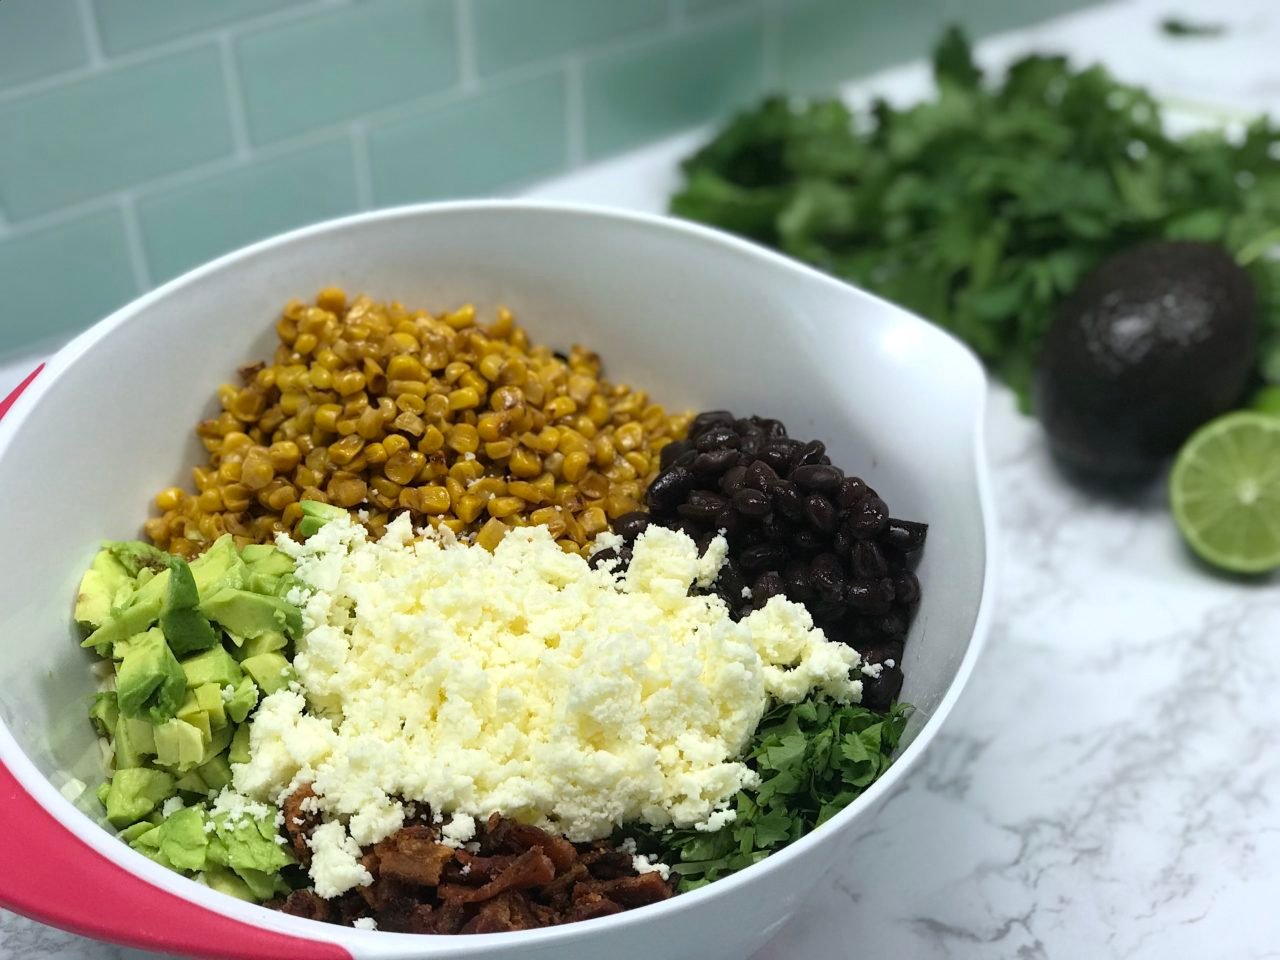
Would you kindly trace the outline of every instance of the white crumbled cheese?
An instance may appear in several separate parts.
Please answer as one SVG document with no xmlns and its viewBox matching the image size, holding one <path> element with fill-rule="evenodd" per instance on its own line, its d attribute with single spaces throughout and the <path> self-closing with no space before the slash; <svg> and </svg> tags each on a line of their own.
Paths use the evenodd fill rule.
<svg viewBox="0 0 1280 960">
<path fill-rule="evenodd" d="M 544 527 L 515 528 L 492 553 L 445 536 L 415 539 L 409 519 L 402 515 L 377 543 L 349 518 L 330 521 L 302 545 L 281 536 L 277 544 L 296 561 L 296 575 L 309 589 L 293 667 L 306 697 L 286 689 L 264 698 L 250 726 L 250 762 L 233 766 L 236 791 L 274 803 L 309 782 L 323 817 L 325 890 L 347 890 L 362 877 L 352 867 L 357 846 L 380 841 L 403 824 L 402 797 L 454 816 L 443 833 L 468 847 L 465 824 L 496 811 L 580 841 L 601 838 L 626 822 L 717 829 L 734 818 L 726 804 L 758 778 L 739 758 L 770 700 L 797 702 L 815 689 L 843 703 L 861 698 L 857 652 L 827 640 L 802 607 L 779 596 L 737 623 L 717 596 L 689 595 L 690 585 L 713 583 L 728 550 L 721 537 L 701 557 L 693 540 L 680 532 L 652 526 L 636 540 L 626 573 L 591 569 L 583 557 L 562 552 Z"/>
<path fill-rule="evenodd" d="M 859 671 L 865 676 L 875 679 L 879 678 L 884 668 L 884 664 L 863 664 Z"/>
<path fill-rule="evenodd" d="M 167 799 L 163 804 L 161 808 L 161 813 L 163 817 L 167 819 L 184 808 L 185 804 L 179 796 L 174 796 Z"/>
<path fill-rule="evenodd" d="M 633 837 L 625 837 L 617 846 L 617 850 L 626 854 L 635 855 L 637 852 L 637 846 Z"/>
<path fill-rule="evenodd" d="M 310 873 L 318 895 L 325 898 L 331 898 L 357 886 L 366 886 L 372 883 L 372 877 L 359 860 L 361 853 L 358 843 L 348 835 L 339 821 L 323 823 L 316 827 L 308 841 L 312 854 Z"/>
<path fill-rule="evenodd" d="M 743 586 L 741 593 L 741 597 L 744 599 L 752 599 L 753 595 L 751 588 L 748 586 Z"/>
<path fill-rule="evenodd" d="M 441 828 L 441 841 L 445 844 L 457 848 L 474 838 L 476 834 L 476 822 L 474 818 L 465 814 L 454 814 L 450 822 Z"/>
<path fill-rule="evenodd" d="M 669 879 L 671 871 L 669 865 L 656 861 L 645 855 L 635 854 L 632 858 L 632 866 L 636 873 L 641 875 L 655 872 L 659 874 L 664 881 Z"/>
<path fill-rule="evenodd" d="M 224 703 L 230 702 L 234 695 L 235 691 L 235 687 L 231 684 L 228 684 L 220 689 L 220 694 L 221 698 Z"/>
<path fill-rule="evenodd" d="M 884 665 L 891 669 L 896 667 L 896 661 L 893 659 L 887 659 L 884 661 Z"/>
<path fill-rule="evenodd" d="M 593 540 L 588 550 L 588 555 L 592 556 L 606 549 L 617 549 L 625 546 L 626 540 L 619 535 L 611 531 L 605 531 L 598 534 Z"/>
<path fill-rule="evenodd" d="M 209 812 L 211 817 L 222 817 L 229 826 L 234 827 L 247 820 L 268 819 L 274 820 L 282 815 L 278 808 L 254 800 L 228 787 L 224 789 L 214 797 Z"/>
<path fill-rule="evenodd" d="M 736 811 L 729 809 L 717 809 L 705 821 L 695 824 L 695 829 L 705 832 L 715 832 L 721 829 L 736 819 Z"/>
<path fill-rule="evenodd" d="M 463 864 L 459 871 L 459 875 L 463 877 L 469 876 L 471 872 L 471 863 L 470 862 Z"/>
<path fill-rule="evenodd" d="M 377 923 L 375 919 L 371 917 L 360 917 L 352 920 L 352 926 L 357 929 L 370 930 L 377 930 Z"/>
</svg>

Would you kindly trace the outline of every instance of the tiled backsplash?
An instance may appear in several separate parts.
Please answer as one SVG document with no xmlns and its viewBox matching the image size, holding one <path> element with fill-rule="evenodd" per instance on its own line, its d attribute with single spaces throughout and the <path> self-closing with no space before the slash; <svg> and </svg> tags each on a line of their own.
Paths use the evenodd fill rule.
<svg viewBox="0 0 1280 960">
<path fill-rule="evenodd" d="M 231 248 L 292 227 L 376 205 L 503 192 L 716 117 L 769 89 L 812 90 L 922 54 L 945 22 L 957 19 L 978 33 L 1010 27 L 1084 5 L 1087 0 L 0 0 L 0 356 L 32 351 L 76 332 L 137 294 Z"/>
</svg>

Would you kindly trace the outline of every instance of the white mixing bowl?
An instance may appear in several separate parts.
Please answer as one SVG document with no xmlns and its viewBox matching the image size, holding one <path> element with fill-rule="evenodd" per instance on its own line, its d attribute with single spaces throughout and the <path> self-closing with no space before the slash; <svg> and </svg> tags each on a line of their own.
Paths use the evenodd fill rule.
<svg viewBox="0 0 1280 960">
<path fill-rule="evenodd" d="M 302 229 L 222 258 L 148 294 L 98 324 L 55 355 L 0 423 L 0 773 L 0 905 L 87 935 L 156 950 L 224 958 L 609 958 L 619 960 L 743 958 L 766 943 L 876 817 L 897 783 L 934 739 L 973 668 L 991 609 L 994 527 L 982 449 L 984 374 L 976 358 L 948 335 L 900 309 L 773 253 L 714 231 L 674 220 L 583 208 L 497 202 L 429 205 L 375 212 Z M 100 540 L 137 536 L 152 493 L 172 483 L 186 484 L 200 453 L 192 427 L 213 412 L 215 389 L 247 361 L 270 354 L 279 305 L 330 284 L 436 310 L 472 301 L 483 311 L 507 304 L 536 340 L 563 347 L 579 341 L 601 353 L 609 377 L 642 386 L 669 408 L 723 408 L 780 418 L 797 435 L 824 439 L 834 461 L 881 490 L 897 515 L 929 522 L 930 535 L 919 573 L 924 597 L 906 646 L 904 699 L 917 707 L 904 750 L 883 778 L 828 824 L 759 864 L 695 892 L 616 916 L 537 931 L 462 937 L 419 936 L 350 929 L 292 917 L 231 898 L 163 869 L 112 837 L 92 792 L 105 773 L 86 711 L 93 690 L 90 654 L 80 649 L 70 614 L 78 580 Z"/>
</svg>

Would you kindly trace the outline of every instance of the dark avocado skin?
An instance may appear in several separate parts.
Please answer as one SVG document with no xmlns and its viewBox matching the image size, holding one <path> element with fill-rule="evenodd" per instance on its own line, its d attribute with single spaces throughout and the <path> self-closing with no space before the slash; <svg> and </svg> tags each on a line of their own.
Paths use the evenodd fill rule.
<svg viewBox="0 0 1280 960">
<path fill-rule="evenodd" d="M 1184 242 L 1152 242 L 1125 250 L 1099 265 L 1058 308 L 1044 342 L 1035 387 L 1035 406 L 1056 457 L 1080 473 L 1102 479 L 1139 479 L 1154 473 L 1198 425 L 1238 405 L 1253 376 L 1258 335 L 1257 294 L 1249 275 L 1222 249 L 1212 244 Z"/>
</svg>

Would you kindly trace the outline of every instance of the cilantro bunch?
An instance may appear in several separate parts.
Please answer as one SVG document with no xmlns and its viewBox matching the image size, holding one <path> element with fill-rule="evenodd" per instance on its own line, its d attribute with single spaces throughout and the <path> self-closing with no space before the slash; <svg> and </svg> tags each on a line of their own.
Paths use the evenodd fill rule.
<svg viewBox="0 0 1280 960">
<path fill-rule="evenodd" d="M 753 238 L 891 299 L 957 334 L 1026 399 L 1039 346 L 1056 304 L 1101 260 L 1131 243 L 1158 238 L 1219 242 L 1250 267 L 1259 288 L 1264 330 L 1259 379 L 1280 384 L 1280 264 L 1265 255 L 1280 241 L 1280 128 L 1260 117 L 1237 139 L 1213 131 L 1179 139 L 1165 133 L 1159 103 L 1142 88 L 1119 83 L 1100 67 L 1073 69 L 1063 57 L 1035 55 L 1018 60 L 998 82 L 986 82 L 962 33 L 953 28 L 940 42 L 933 56 L 936 97 L 902 111 L 880 101 L 856 120 L 837 99 L 797 103 L 774 97 L 733 119 L 711 142 L 684 162 L 686 181 L 671 203 L 672 212 Z"/>
<path fill-rule="evenodd" d="M 735 800 L 736 819 L 715 833 L 684 829 L 628 831 L 641 852 L 657 856 L 679 876 L 679 892 L 694 889 L 754 863 L 819 826 L 854 800 L 889 767 L 910 713 L 910 706 L 896 705 L 885 715 L 857 705 L 842 705 L 810 698 L 797 704 L 775 706 L 758 725 L 745 762 L 762 778 L 758 789 L 740 791 Z"/>
</svg>

